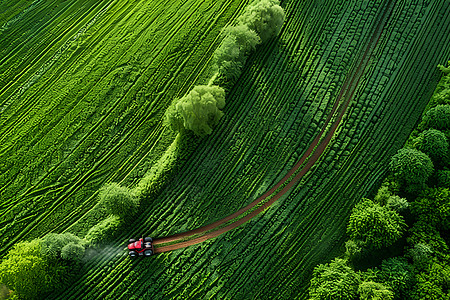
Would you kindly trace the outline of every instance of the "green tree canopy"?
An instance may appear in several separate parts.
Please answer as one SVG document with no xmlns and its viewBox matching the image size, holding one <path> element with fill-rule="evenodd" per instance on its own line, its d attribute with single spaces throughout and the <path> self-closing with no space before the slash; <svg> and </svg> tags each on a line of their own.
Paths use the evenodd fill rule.
<svg viewBox="0 0 450 300">
<path fill-rule="evenodd" d="M 404 148 L 399 150 L 391 159 L 389 167 L 391 171 L 396 178 L 409 184 L 423 184 L 427 181 L 429 177 L 433 172 L 433 164 L 430 158 L 424 153 L 415 149 Z"/>
<path fill-rule="evenodd" d="M 104 186 L 99 192 L 99 203 L 104 206 L 109 214 L 117 215 L 122 218 L 127 219 L 135 215 L 137 212 L 139 204 L 139 200 L 133 192 L 133 191 L 126 187 L 121 186 L 117 183 L 112 183 Z"/>
<path fill-rule="evenodd" d="M 391 245 L 401 237 L 405 229 L 406 225 L 402 217 L 396 212 L 381 206 L 368 199 L 363 199 L 362 202 L 356 205 L 351 214 L 349 223 L 347 227 L 347 232 L 349 235 L 351 240 L 359 241 L 366 247 L 370 249 L 378 249 Z"/>
<path fill-rule="evenodd" d="M 416 148 L 426 154 L 436 163 L 446 159 L 448 154 L 448 148 L 449 148 L 448 144 L 447 139 L 444 133 L 438 130 L 434 129 L 428 129 L 420 134 L 415 140 L 415 144 Z"/>
<path fill-rule="evenodd" d="M 246 24 L 242 24 L 237 26 L 230 26 L 225 28 L 223 41 L 214 53 L 214 61 L 217 66 L 219 73 L 223 75 L 228 79 L 235 80 L 240 76 L 243 67 L 250 52 L 254 50 L 257 45 L 261 43 L 261 40 L 254 30 L 250 30 Z"/>
<path fill-rule="evenodd" d="M 225 107 L 225 91 L 218 86 L 196 86 L 186 95 L 179 99 L 175 100 L 171 107 L 166 112 L 165 119 L 165 123 L 175 129 L 180 128 L 182 123 L 185 129 L 191 130 L 198 136 L 203 136 L 212 133 L 212 127 L 216 125 L 223 115 L 222 109 Z"/>
<path fill-rule="evenodd" d="M 399 212 L 405 211 L 409 206 L 409 204 L 405 198 L 402 198 L 396 195 L 393 195 L 388 198 L 386 205 L 389 209 Z"/>
<path fill-rule="evenodd" d="M 315 267 L 310 283 L 309 292 L 310 300 L 315 300 L 356 299 L 357 295 L 358 286 L 361 280 L 360 276 L 351 268 L 347 265 L 347 261 L 342 259 L 336 258 L 328 264 L 321 264 Z"/>
<path fill-rule="evenodd" d="M 250 29 L 255 31 L 260 37 L 262 42 L 264 43 L 278 35 L 284 22 L 285 16 L 284 10 L 279 4 L 279 0 L 262 0 L 253 3 L 246 8 L 242 16 L 238 18 L 239 23 L 247 25 Z"/>
<path fill-rule="evenodd" d="M 99 223 L 93 226 L 88 232 L 85 239 L 94 244 L 102 242 L 114 238 L 119 229 L 122 224 L 121 218 L 116 215 L 110 215 Z"/>
<path fill-rule="evenodd" d="M 423 120 L 425 124 L 428 128 L 432 128 L 440 130 L 446 130 L 450 129 L 450 105 L 437 105 L 429 110 L 425 115 L 423 118 Z"/>
<path fill-rule="evenodd" d="M 2 260 L 0 267 L 0 283 L 4 284 L 15 292 L 18 297 L 22 299 L 45 299 L 44 294 L 50 292 L 58 284 L 62 273 L 66 272 L 65 267 L 54 263 L 50 263 L 48 259 L 42 254 L 41 250 L 42 240 L 36 239 L 30 242 L 20 242 L 13 246 L 9 252 Z"/>
<path fill-rule="evenodd" d="M 384 283 L 392 288 L 396 299 L 407 299 L 405 295 L 408 295 L 413 282 L 414 276 L 412 270 L 412 266 L 408 263 L 406 259 L 402 258 L 394 257 L 396 258 L 390 258 L 386 260 L 383 260 L 381 267 L 381 272 L 380 276 Z"/>
<path fill-rule="evenodd" d="M 360 296 L 360 300 L 393 300 L 394 298 L 394 294 L 390 289 L 390 288 L 380 283 L 375 282 L 371 281 L 365 281 L 360 284 L 358 288 L 358 293 Z"/>
<path fill-rule="evenodd" d="M 411 205 L 411 209 L 412 213 L 416 216 L 416 218 L 424 221 L 434 226 L 440 230 L 450 230 L 450 193 L 449 189 L 445 188 L 438 188 L 436 189 L 430 189 L 426 196 L 420 197 L 415 200 Z"/>
<path fill-rule="evenodd" d="M 79 245 L 83 248 L 83 252 L 81 255 L 81 257 L 84 253 L 83 240 L 72 234 L 67 232 L 62 234 L 52 233 L 46 235 L 42 240 L 41 247 L 41 251 L 44 256 L 50 258 L 48 259 L 53 259 L 58 260 L 56 259 L 62 258 L 61 252 L 64 247 L 69 244 L 74 244 Z"/>
</svg>

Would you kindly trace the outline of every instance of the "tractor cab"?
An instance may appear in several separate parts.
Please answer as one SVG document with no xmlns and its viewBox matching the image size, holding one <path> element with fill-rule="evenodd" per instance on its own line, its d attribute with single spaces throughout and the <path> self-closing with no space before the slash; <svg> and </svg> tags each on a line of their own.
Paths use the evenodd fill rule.
<svg viewBox="0 0 450 300">
<path fill-rule="evenodd" d="M 141 238 L 137 240 L 133 239 L 130 239 L 128 245 L 129 255 L 132 259 L 138 256 L 150 256 L 154 254 L 153 239 L 150 237 L 144 237 L 146 238 Z"/>
</svg>

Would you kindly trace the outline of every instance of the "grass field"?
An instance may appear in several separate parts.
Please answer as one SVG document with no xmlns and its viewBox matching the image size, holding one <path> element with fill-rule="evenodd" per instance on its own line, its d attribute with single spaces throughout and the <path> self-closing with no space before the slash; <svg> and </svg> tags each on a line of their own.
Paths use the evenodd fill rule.
<svg viewBox="0 0 450 300">
<path fill-rule="evenodd" d="M 144 204 L 137 220 L 109 244 L 90 250 L 77 281 L 68 289 L 52 296 L 56 299 L 130 299 L 146 297 L 161 299 L 251 299 L 304 299 L 312 268 L 319 263 L 329 260 L 342 250 L 350 210 L 361 197 L 371 193 L 385 174 L 389 157 L 402 146 L 420 117 L 441 75 L 435 66 L 448 60 L 450 53 L 450 2 L 437 0 L 423 1 L 298 1 L 290 0 L 280 2 L 286 13 L 286 21 L 279 38 L 259 48 L 249 59 L 242 75 L 227 95 L 225 115 L 211 135 L 201 140 L 190 156 L 157 198 Z M 37 1 L 0 5 L 0 73 L 0 217 L 1 255 L 17 241 L 41 237 L 47 233 L 69 231 L 83 237 L 95 222 L 105 217 L 94 210 L 98 189 L 105 183 L 117 181 L 132 188 L 172 142 L 175 134 L 162 126 L 162 116 L 174 97 L 180 97 L 197 84 L 205 84 L 211 75 L 211 57 L 220 42 L 220 30 L 234 21 L 249 1 L 142 1 Z M 346 80 L 353 75 L 370 40 L 380 23 L 385 21 L 379 43 L 373 48 L 345 115 L 325 153 L 303 180 L 265 212 L 237 229 L 198 245 L 133 262 L 126 256 L 125 243 L 129 238 L 144 234 L 157 237 L 183 232 L 221 219 L 250 203 L 276 184 L 297 162 L 320 131 Z"/>
</svg>

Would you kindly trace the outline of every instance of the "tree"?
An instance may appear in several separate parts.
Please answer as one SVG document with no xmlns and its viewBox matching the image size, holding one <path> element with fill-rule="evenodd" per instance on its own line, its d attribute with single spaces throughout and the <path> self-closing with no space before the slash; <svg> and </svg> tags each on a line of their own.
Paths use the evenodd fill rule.
<svg viewBox="0 0 450 300">
<path fill-rule="evenodd" d="M 185 129 L 191 130 L 198 136 L 203 136 L 212 133 L 212 127 L 216 125 L 223 115 L 222 109 L 225 107 L 225 91 L 218 86 L 200 86 L 195 86 L 188 94 L 177 100 L 172 105 L 173 107 L 168 109 L 165 116 L 165 123 L 174 127 L 178 127 L 171 124 L 182 124 Z"/>
<path fill-rule="evenodd" d="M 104 206 L 109 214 L 117 215 L 122 218 L 127 219 L 135 215 L 137 212 L 139 204 L 139 200 L 133 192 L 133 191 L 126 187 L 121 186 L 117 183 L 106 184 L 100 191 L 99 194 L 99 204 Z"/>
<path fill-rule="evenodd" d="M 448 144 L 447 139 L 444 133 L 438 130 L 434 129 L 429 129 L 419 134 L 419 135 L 415 140 L 415 145 L 417 149 L 426 154 L 436 163 L 438 163 L 443 160 L 447 159 L 448 151 Z"/>
<path fill-rule="evenodd" d="M 254 50 L 257 45 L 261 43 L 261 40 L 258 35 L 254 30 L 250 30 L 246 24 L 242 24 L 237 26 L 230 26 L 225 28 L 223 41 L 214 53 L 214 60 L 220 74 L 224 75 L 228 80 L 236 80 L 240 75 L 243 67 L 250 52 Z"/>
<path fill-rule="evenodd" d="M 438 188 L 436 189 L 431 189 L 425 196 L 417 198 L 411 205 L 411 209 L 412 213 L 416 216 L 416 218 L 424 221 L 434 226 L 440 230 L 450 230 L 450 193 L 449 189 L 445 188 Z"/>
<path fill-rule="evenodd" d="M 84 255 L 85 251 L 85 250 L 84 246 L 79 243 L 70 242 L 64 246 L 61 250 L 61 258 L 65 260 L 77 262 L 79 262 Z"/>
<path fill-rule="evenodd" d="M 41 253 L 47 258 L 56 260 L 62 258 L 61 252 L 64 247 L 69 244 L 73 244 L 80 245 L 83 249 L 83 255 L 84 251 L 83 243 L 82 239 L 72 234 L 67 232 L 62 234 L 52 233 L 48 234 L 42 239 L 41 246 Z"/>
<path fill-rule="evenodd" d="M 352 241 L 360 241 L 362 245 L 363 245 L 369 249 L 378 249 L 392 245 L 396 241 L 401 237 L 404 231 L 406 224 L 401 216 L 396 212 L 381 206 L 368 199 L 363 199 L 362 202 L 356 205 L 351 214 L 349 223 L 347 227 L 347 231 Z"/>
<path fill-rule="evenodd" d="M 57 264 L 49 263 L 48 259 L 42 254 L 41 250 L 42 240 L 36 239 L 30 242 L 20 242 L 13 246 L 7 255 L 5 256 L 0 265 L 0 283 L 4 284 L 11 289 L 22 299 L 44 299 L 43 295 L 50 291 L 58 285 L 61 274 L 67 271 L 64 267 Z"/>
<path fill-rule="evenodd" d="M 315 300 L 356 299 L 357 295 L 358 286 L 361 280 L 359 274 L 347 265 L 347 261 L 342 259 L 336 258 L 328 264 L 321 264 L 315 267 L 313 272 L 311 282 L 310 280 L 309 295 L 311 300 Z"/>
<path fill-rule="evenodd" d="M 436 173 L 436 174 L 437 185 L 440 187 L 450 188 L 450 171 L 448 170 L 438 170 Z"/>
<path fill-rule="evenodd" d="M 405 210 L 409 207 L 409 204 L 405 198 L 402 198 L 396 195 L 393 195 L 388 198 L 386 206 L 387 207 L 392 210 L 399 212 L 401 212 Z"/>
<path fill-rule="evenodd" d="M 433 164 L 431 160 L 427 155 L 420 151 L 413 149 L 404 148 L 399 150 L 391 159 L 389 167 L 391 171 L 396 178 L 409 184 L 423 184 L 427 181 L 429 177 L 433 172 Z"/>
<path fill-rule="evenodd" d="M 394 299 L 394 295 L 392 291 L 387 287 L 383 284 L 371 281 L 365 281 L 360 284 L 358 288 L 358 294 L 360 295 L 360 299 L 363 300 L 390 300 Z"/>
<path fill-rule="evenodd" d="M 278 35 L 284 22 L 285 16 L 284 10 L 279 4 L 279 0 L 261 0 L 251 5 L 246 8 L 243 15 L 238 18 L 239 23 L 247 25 L 250 29 L 255 31 L 260 37 L 262 42 L 264 43 Z"/>
<path fill-rule="evenodd" d="M 390 258 L 382 261 L 380 276 L 384 283 L 392 288 L 396 299 L 406 299 L 413 282 L 414 276 L 412 270 L 412 266 L 408 264 L 407 260 L 403 258 Z"/>
<path fill-rule="evenodd" d="M 94 244 L 102 242 L 109 239 L 114 238 L 114 236 L 118 231 L 122 224 L 120 217 L 116 215 L 111 215 L 99 223 L 93 226 L 88 232 L 85 239 Z"/>
<path fill-rule="evenodd" d="M 432 256 L 431 256 L 433 252 L 430 246 L 424 243 L 417 243 L 419 244 L 415 244 L 413 248 L 409 249 L 409 254 L 411 257 L 413 261 L 414 265 L 417 269 L 422 269 L 426 267 L 431 261 Z"/>
<path fill-rule="evenodd" d="M 433 262 L 435 263 L 430 264 L 426 271 L 416 274 L 416 284 L 414 289 L 411 294 L 414 300 L 420 300 L 425 299 L 436 300 L 449 299 L 450 279 L 450 267 L 449 265 L 437 262 Z"/>
<path fill-rule="evenodd" d="M 420 219 L 414 223 L 412 227 L 409 229 L 407 241 L 410 246 L 412 247 L 417 244 L 425 244 L 429 246 L 432 251 L 431 255 L 436 258 L 440 260 L 444 260 L 449 252 L 449 248 L 445 240 L 441 236 L 439 231 L 431 224 L 427 220 Z"/>
<path fill-rule="evenodd" d="M 446 130 L 450 129 L 450 105 L 438 105 L 428 110 L 428 111 L 423 118 L 423 120 L 425 124 L 428 128 L 432 128 L 440 130 Z"/>
</svg>

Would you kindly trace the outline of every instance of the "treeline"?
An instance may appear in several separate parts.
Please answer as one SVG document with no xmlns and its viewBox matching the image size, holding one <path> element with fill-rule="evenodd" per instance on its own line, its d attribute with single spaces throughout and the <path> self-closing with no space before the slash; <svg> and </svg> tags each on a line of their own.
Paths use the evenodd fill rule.
<svg viewBox="0 0 450 300">
<path fill-rule="evenodd" d="M 349 239 L 346 243 L 346 251 L 343 257 L 337 258 L 329 263 L 317 266 L 313 272 L 309 290 L 309 299 L 352 299 L 373 300 L 377 299 L 434 300 L 450 299 L 450 260 L 449 241 L 450 219 L 450 156 L 449 149 L 450 127 L 450 75 L 442 78 L 417 128 L 411 135 L 404 148 L 399 150 L 390 160 L 389 173 L 373 200 L 363 199 L 352 211 L 347 228 Z M 378 261 L 382 262 L 374 266 L 366 267 Z"/>
<path fill-rule="evenodd" d="M 258 44 L 264 43 L 277 36 L 284 21 L 284 11 L 279 5 L 279 0 L 260 0 L 253 3 L 247 7 L 237 21 L 237 25 L 228 27 L 223 30 L 223 40 L 214 54 L 213 76 L 206 85 L 198 85 L 184 96 L 174 100 L 165 113 L 164 124 L 176 133 L 175 139 L 160 159 L 144 176 L 134 188 L 124 187 L 117 183 L 109 183 L 99 190 L 99 201 L 94 209 L 93 218 L 104 217 L 91 226 L 83 239 L 70 233 L 58 234 L 49 234 L 41 239 L 36 239 L 30 242 L 19 242 L 9 252 L 0 264 L 0 296 L 5 287 L 13 291 L 10 296 L 7 292 L 9 299 L 44 299 L 46 293 L 63 288 L 74 278 L 75 270 L 79 267 L 86 248 L 100 244 L 115 238 L 120 230 L 125 229 L 129 221 L 136 216 L 143 200 L 148 201 L 157 196 L 173 173 L 179 167 L 201 137 L 211 134 L 214 127 L 225 114 L 221 111 L 225 106 L 225 89 L 216 84 L 232 86 L 240 75 L 248 57 Z"/>
</svg>

